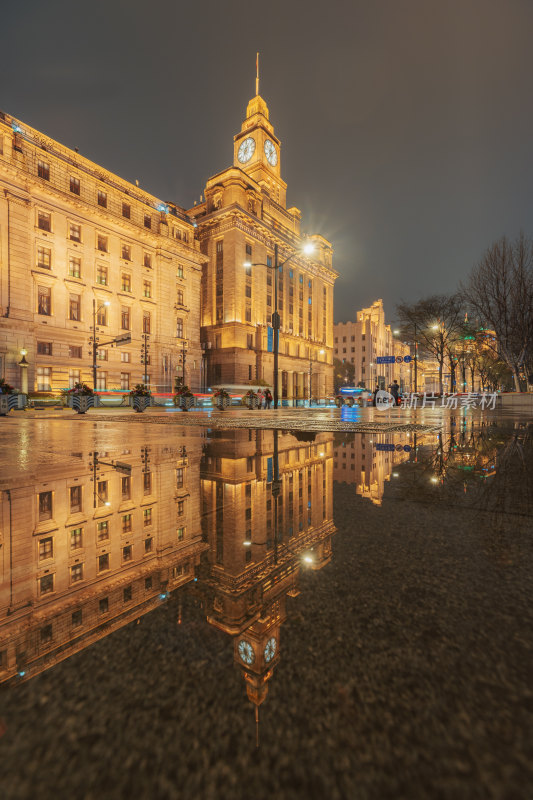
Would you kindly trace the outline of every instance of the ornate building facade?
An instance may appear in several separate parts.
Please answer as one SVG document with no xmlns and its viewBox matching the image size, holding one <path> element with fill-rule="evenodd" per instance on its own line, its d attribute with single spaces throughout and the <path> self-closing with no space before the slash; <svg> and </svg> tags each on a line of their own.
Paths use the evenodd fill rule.
<svg viewBox="0 0 533 800">
<path fill-rule="evenodd" d="M 172 391 L 175 376 L 182 377 L 185 365 L 187 383 L 199 387 L 202 358 L 199 338 L 201 266 L 203 260 L 190 217 L 178 206 L 164 202 L 12 117 L 0 112 L 0 376 L 20 389 L 26 377 L 28 391 L 56 391 L 83 380 L 93 385 L 92 338 L 95 334 L 99 344 L 119 337 L 132 340 L 117 347 L 98 347 L 96 388 L 101 390 L 126 389 L 142 381 L 150 384 L 154 391 Z M 29 366 L 18 367 L 23 354 Z"/>
<path fill-rule="evenodd" d="M 337 274 L 332 267 L 332 245 L 321 236 L 302 237 L 301 214 L 296 207 L 286 208 L 286 184 L 281 177 L 280 158 L 281 144 L 269 119 L 269 110 L 263 98 L 257 94 L 249 103 L 241 130 L 234 138 L 234 165 L 209 179 L 205 188 L 204 201 L 187 212 L 196 219 L 201 249 L 208 259 L 203 268 L 202 287 L 202 341 L 205 353 L 208 385 L 252 385 L 255 381 L 273 384 L 273 338 L 271 324 L 277 293 L 280 325 L 278 377 L 281 397 L 290 400 L 309 397 L 323 397 L 332 392 L 333 328 L 333 287 Z M 309 239 L 314 245 L 313 256 L 304 256 L 302 248 Z M 275 246 L 279 253 L 278 264 L 286 263 L 275 272 Z"/>
<path fill-rule="evenodd" d="M 383 302 L 380 298 L 369 307 L 357 311 L 355 322 L 338 323 L 334 327 L 334 356 L 343 363 L 354 365 L 354 380 L 356 387 L 360 382 L 372 390 L 377 383 L 382 388 L 387 388 L 393 380 L 397 379 L 402 389 L 407 390 L 410 383 L 410 366 L 403 361 L 393 364 L 378 364 L 376 360 L 378 356 L 393 356 L 400 359 L 410 354 L 409 347 L 395 338 L 390 324 L 386 324 Z"/>
</svg>

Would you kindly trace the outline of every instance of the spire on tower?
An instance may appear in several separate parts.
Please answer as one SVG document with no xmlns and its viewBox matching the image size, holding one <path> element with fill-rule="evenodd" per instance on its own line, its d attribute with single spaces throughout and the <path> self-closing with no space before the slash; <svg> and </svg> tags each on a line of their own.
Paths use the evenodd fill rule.
<svg viewBox="0 0 533 800">
<path fill-rule="evenodd" d="M 256 96 L 259 95 L 259 52 L 257 52 L 256 55 Z"/>
</svg>

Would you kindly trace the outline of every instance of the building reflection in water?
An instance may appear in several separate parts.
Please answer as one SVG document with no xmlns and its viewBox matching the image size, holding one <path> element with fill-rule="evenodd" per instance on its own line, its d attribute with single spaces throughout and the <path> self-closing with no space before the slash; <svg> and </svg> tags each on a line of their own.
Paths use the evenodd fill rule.
<svg viewBox="0 0 533 800">
<path fill-rule="evenodd" d="M 207 441 L 197 434 L 180 436 L 179 445 L 77 453 L 78 458 L 41 468 L 38 481 L 3 482 L 0 494 L 1 545 L 0 626 L 0 682 L 26 680 L 154 609 L 174 591 L 187 585 L 203 608 L 210 624 L 232 636 L 235 663 L 242 674 L 249 699 L 257 709 L 267 696 L 268 683 L 281 656 L 280 628 L 287 615 L 286 598 L 297 595 L 300 570 L 323 568 L 331 559 L 331 538 L 335 531 L 333 520 L 333 435 L 238 430 L 212 433 Z"/>
<path fill-rule="evenodd" d="M 0 491 L 1 548 L 0 619 L 0 682 L 17 676 L 26 679 L 81 650 L 154 608 L 172 591 L 193 579 L 200 557 L 208 545 L 203 541 L 198 511 L 202 438 L 194 435 L 176 447 L 158 446 L 103 452 L 80 452 L 77 459 L 64 459 L 69 466 L 53 464 L 40 470 L 39 481 L 27 484 L 21 479 Z"/>
</svg>

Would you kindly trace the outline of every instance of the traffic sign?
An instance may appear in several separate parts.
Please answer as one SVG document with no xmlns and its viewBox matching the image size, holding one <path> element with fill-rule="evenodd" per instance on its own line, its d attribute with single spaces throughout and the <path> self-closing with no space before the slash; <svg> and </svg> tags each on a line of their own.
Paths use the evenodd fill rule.
<svg viewBox="0 0 533 800">
<path fill-rule="evenodd" d="M 379 364 L 394 364 L 396 360 L 394 356 L 378 356 L 376 359 L 376 363 Z"/>
<path fill-rule="evenodd" d="M 396 363 L 402 363 L 403 359 L 401 356 L 397 356 L 396 359 Z"/>
<path fill-rule="evenodd" d="M 410 363 L 412 359 L 413 358 L 409 355 L 405 355 L 403 359 L 405 363 Z"/>
<path fill-rule="evenodd" d="M 121 335 L 117 337 L 112 341 L 116 344 L 123 344 L 130 343 L 131 341 L 131 333 L 127 334 Z"/>
</svg>

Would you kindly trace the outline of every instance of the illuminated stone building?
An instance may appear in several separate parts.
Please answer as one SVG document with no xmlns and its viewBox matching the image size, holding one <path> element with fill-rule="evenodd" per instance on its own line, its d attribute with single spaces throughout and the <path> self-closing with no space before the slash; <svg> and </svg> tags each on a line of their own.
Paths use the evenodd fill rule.
<svg viewBox="0 0 533 800">
<path fill-rule="evenodd" d="M 16 119 L 0 112 L 0 375 L 20 389 L 27 378 L 28 390 L 59 390 L 81 380 L 93 385 L 91 340 L 94 322 L 100 343 L 130 334 L 132 341 L 116 348 L 100 347 L 96 385 L 99 390 L 127 389 L 142 381 L 161 391 L 170 391 L 176 376 L 182 376 L 184 352 L 186 360 L 186 382 L 200 387 L 201 351 L 199 338 L 201 266 L 203 260 L 190 217 L 176 205 L 166 203 Z M 20 368 L 21 350 L 26 350 L 27 368 Z"/>
<path fill-rule="evenodd" d="M 268 684 L 281 653 L 280 629 L 287 615 L 287 598 L 298 594 L 298 576 L 303 568 L 321 569 L 331 560 L 331 538 L 336 530 L 333 523 L 332 434 L 318 434 L 313 441 L 301 442 L 292 434 L 280 434 L 276 431 L 238 431 L 223 432 L 207 444 L 202 464 L 202 518 L 203 534 L 210 547 L 203 557 L 198 586 L 209 623 L 233 637 L 234 661 L 245 680 L 248 698 L 258 708 L 267 696 Z"/>
<path fill-rule="evenodd" d="M 391 480 L 395 467 L 409 460 L 412 448 L 411 438 L 407 434 L 403 435 L 383 434 L 374 433 L 357 437 L 347 437 L 345 441 L 334 450 L 334 464 L 333 473 L 335 482 L 345 482 L 354 485 L 358 495 L 369 500 L 376 505 L 381 505 L 386 484 Z"/>
<path fill-rule="evenodd" d="M 0 482 L 0 683 L 17 675 L 25 680 L 73 654 L 156 607 L 171 591 L 194 579 L 195 569 L 206 546 L 202 540 L 199 516 L 199 470 L 203 440 L 200 435 L 183 435 L 177 447 L 118 448 L 95 455 L 82 441 L 79 452 L 49 465 L 40 465 L 38 480 L 29 482 L 24 479 Z M 49 431 L 53 448 L 55 431 Z"/>
<path fill-rule="evenodd" d="M 295 399 L 309 396 L 322 397 L 332 392 L 333 320 L 333 287 L 337 274 L 332 267 L 332 245 L 321 236 L 302 237 L 300 211 L 294 207 L 286 208 L 286 185 L 281 176 L 281 144 L 269 119 L 269 108 L 258 93 L 249 103 L 241 130 L 234 138 L 234 165 L 206 181 L 203 202 L 188 211 L 196 219 L 201 250 L 209 258 L 202 271 L 202 339 L 207 365 L 208 385 L 252 385 L 256 380 L 273 384 L 273 351 L 271 317 L 275 307 L 275 272 L 274 268 L 275 244 L 279 249 L 278 264 L 293 256 L 278 274 L 278 306 L 281 322 L 279 349 L 279 376 L 280 398 Z M 307 238 L 314 244 L 313 256 L 303 256 L 302 247 Z M 267 265 L 244 268 L 245 262 Z"/>
<path fill-rule="evenodd" d="M 386 324 L 383 302 L 380 298 L 367 308 L 363 308 L 356 313 L 356 322 L 337 323 L 334 327 L 334 357 L 345 363 L 353 364 L 355 371 L 355 385 L 362 384 L 373 389 L 377 382 L 381 388 L 387 388 L 395 378 L 402 388 L 407 390 L 409 386 L 410 366 L 403 361 L 404 355 L 410 355 L 409 346 L 397 340 L 392 332 L 390 324 Z M 394 364 L 378 364 L 376 360 L 378 356 L 393 356 L 402 360 Z"/>
</svg>

